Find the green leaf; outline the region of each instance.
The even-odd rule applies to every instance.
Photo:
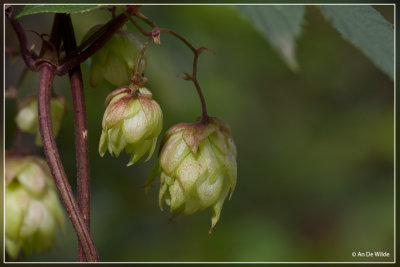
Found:
[[[98,8],[103,6],[105,5],[26,5],[22,11],[15,18],[19,18],[27,15],[41,13],[69,13],[67,14],[82,13],[87,12]]]
[[[394,30],[393,25],[386,20],[379,12],[369,5],[359,5],[355,6],[347,5],[343,6],[337,5],[331,5],[327,6],[322,6],[322,12],[326,18],[330,20],[334,28],[339,31],[343,38],[347,40],[362,51],[367,57],[373,61],[375,65],[385,73],[393,80],[394,74]]]
[[[263,6],[255,5],[243,5],[238,7],[242,14],[249,19],[254,25],[270,43],[280,54],[291,69],[294,70],[298,69],[298,65],[295,53],[296,44],[295,40],[300,34],[305,11],[305,6],[301,5],[282,6],[276,5],[267,5]]]

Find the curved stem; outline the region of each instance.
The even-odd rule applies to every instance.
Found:
[[[187,40],[182,36],[175,32],[169,29],[161,28],[163,29],[159,29],[160,32],[164,32],[170,34],[174,36],[180,40],[187,46],[191,49],[194,54],[193,67],[192,71],[192,75],[186,75],[185,79],[187,80],[191,80],[194,84],[199,96],[201,103],[202,109],[202,113],[201,122],[205,124],[209,123],[208,122],[208,116],[206,103],[205,98],[197,78],[197,72],[198,58],[200,54],[205,48],[201,47],[197,49]]]
[[[124,10],[121,6],[117,6],[121,11],[123,13],[127,16],[130,22],[140,31],[142,35],[149,36],[151,36],[151,32],[146,32],[136,21],[132,19],[132,16],[127,13],[125,9]],[[136,15],[135,13],[134,15]]]
[[[144,15],[141,13],[137,11],[134,15],[141,19],[142,20],[147,24],[153,28],[157,27],[157,25],[152,21]]]
[[[128,20],[128,16],[124,14],[120,14],[117,18],[115,18],[106,31],[93,43],[87,48],[79,54],[74,56],[67,61],[58,66],[56,72],[59,76],[67,73],[71,69],[80,64],[84,61],[91,56],[102,47]],[[126,10],[127,14],[131,14],[135,13],[140,6],[138,5],[129,5]]]
[[[64,169],[60,159],[59,153],[55,141],[53,130],[51,115],[50,104],[51,88],[54,76],[54,67],[47,63],[42,63],[40,67],[38,101],[39,128],[42,140],[43,146],[47,161],[59,192],[70,218],[74,228],[83,247],[86,257],[88,261],[99,261],[98,255],[92,239],[84,221],[80,213],[79,208],[75,200]]]
[[[138,23],[134,21],[131,17],[129,19],[142,34],[146,36],[152,36],[152,33],[155,31],[159,33],[167,33],[172,35],[181,41],[190,48],[190,50],[194,53],[194,57],[192,75],[186,74],[184,80],[191,80],[194,84],[199,96],[201,102],[202,112],[201,122],[207,125],[208,121],[208,116],[206,103],[205,98],[199,83],[197,79],[197,72],[198,58],[201,52],[207,48],[203,48],[205,47],[196,48],[185,38],[179,34],[169,29],[165,28],[158,28],[155,23],[141,13],[137,11],[133,14],[137,17],[153,28],[153,32],[146,32],[142,29]]]
[[[196,48],[187,40],[182,36],[175,32],[169,29],[163,28],[162,28],[158,30],[160,30],[160,32],[164,32],[172,35],[180,40],[187,46],[191,49],[194,54],[196,54],[198,53]]]
[[[84,220],[89,231],[90,231],[90,174],[89,159],[88,136],[87,123],[86,108],[82,76],[81,69],[79,65],[70,70],[69,73],[73,105],[75,128],[75,145],[76,157],[77,179],[78,204]],[[76,41],[73,27],[70,15],[64,14],[60,14],[62,22],[62,35],[67,55],[76,48]],[[82,244],[79,242],[78,251],[78,261],[82,262],[86,260]]]
[[[14,10],[12,6],[8,6],[5,11],[7,18],[11,24],[18,38],[22,56],[26,64],[31,70],[35,71],[39,70],[38,69],[35,63],[36,55],[30,52],[28,48],[28,44],[25,32],[18,20],[14,19],[15,13],[14,15]]]
[[[153,37],[150,37],[146,42],[143,47],[137,59],[135,66],[134,74],[131,80],[133,83],[138,84],[140,83],[140,74],[139,70],[141,61],[144,55],[146,50],[150,44],[153,40]]]

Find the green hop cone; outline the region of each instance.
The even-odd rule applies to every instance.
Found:
[[[112,85],[117,87],[122,86],[127,82],[132,75],[138,55],[142,48],[142,43],[136,36],[128,32],[118,31],[102,48],[91,57],[90,76],[90,86],[95,87],[104,79],[112,84]],[[93,28],[88,34],[100,28],[101,24]],[[144,68],[145,64],[144,58],[141,63],[141,67]]]
[[[167,131],[162,141],[160,154],[161,184],[159,196],[159,202],[161,209],[164,201],[169,205],[173,215],[181,213],[188,214],[210,207],[212,212],[212,225],[209,233],[211,233],[219,219],[223,203],[229,192],[231,197],[236,184],[237,174],[236,154],[237,155],[236,147],[231,136],[229,126],[220,119],[210,116],[208,124],[196,123],[182,123],[174,126]]]
[[[157,141],[158,136],[161,132],[163,115],[160,107],[156,101],[152,99],[152,93],[147,89],[143,87],[139,88],[131,88],[123,87],[114,91],[107,97],[106,104],[106,109],[103,117],[102,126],[102,132],[99,147],[99,152],[102,157],[108,149],[111,155],[119,156],[120,152],[124,149],[127,154],[130,154],[131,158],[127,165],[127,167],[139,161],[148,151],[148,156],[146,161],[150,159],[154,151]]]
[[[63,209],[58,198],[55,185],[52,179],[51,174],[46,162],[40,158],[32,156],[10,156],[6,154],[5,164],[5,247],[7,252],[11,258],[15,259],[21,250],[27,255],[33,252],[38,253],[50,249],[54,243],[58,226],[64,227],[65,221]]]
[[[15,119],[18,128],[27,133],[36,134],[36,145],[40,146],[42,145],[41,138],[39,131],[38,118],[38,105],[37,96],[32,96],[27,99],[21,106],[20,110],[19,110]],[[51,115],[53,123],[53,129],[55,137],[58,133],[61,126],[61,124],[66,108],[66,104],[64,98],[60,96],[56,96],[51,98]]]

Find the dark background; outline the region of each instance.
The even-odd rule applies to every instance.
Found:
[[[394,135],[394,83],[357,49],[342,39],[324,18],[316,5],[307,7],[303,29],[297,43],[297,56],[300,67],[298,74],[290,71],[281,58],[249,22],[243,19],[234,6],[212,6],[142,6],[141,11],[162,27],[170,28],[183,35],[194,44],[211,48],[215,53],[205,52],[200,56],[198,77],[206,98],[210,115],[220,117],[230,124],[238,150],[238,180],[235,193],[230,201],[226,201],[216,231],[211,235],[207,234],[211,221],[210,210],[170,220],[168,211],[160,212],[158,205],[158,178],[146,195],[141,186],[156,159],[156,154],[149,162],[127,167],[128,157],[122,154],[117,160],[108,154],[102,159],[97,153],[105,98],[113,88],[103,85],[93,89],[89,85],[88,64],[83,64],[89,133],[92,197],[92,234],[102,261],[387,261],[393,261],[394,229]],[[193,122],[200,113],[200,103],[193,85],[180,79],[184,71],[191,72],[192,56],[191,51],[171,36],[162,35],[162,46],[153,45],[146,51],[148,87],[165,112],[163,132],[178,122]],[[71,184],[75,188],[75,159],[72,104],[67,77],[57,77],[53,89],[66,98],[70,110],[64,119],[57,141],[62,159]],[[77,256],[77,240],[69,220],[65,231],[60,233],[55,248],[43,254],[20,257],[20,261],[75,261]],[[106,22],[111,16],[106,10],[97,10],[86,14],[72,15],[78,42],[93,25]],[[26,29],[49,34],[53,15],[38,14],[24,17],[20,20]],[[5,100],[5,146],[10,149],[14,133],[16,108],[14,100]],[[17,84],[22,70],[22,59],[12,62],[7,54],[5,60],[6,89]],[[38,74],[30,72],[21,89],[22,97],[37,91]],[[384,251],[391,253],[389,258],[352,258],[351,252]],[[25,134],[22,144],[36,154],[43,155],[42,150],[34,146],[34,136]],[[17,47],[15,35],[6,21],[6,47]],[[378,10],[393,24],[393,6],[377,6]],[[39,38],[30,31],[27,38],[39,48]],[[127,30],[139,35],[132,25],[127,24]]]

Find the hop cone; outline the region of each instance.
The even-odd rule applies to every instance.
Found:
[[[42,145],[41,138],[39,131],[38,118],[38,106],[37,95],[29,98],[22,104],[22,108],[19,110],[15,119],[17,124],[18,128],[25,132],[36,134],[36,145],[40,146]],[[53,129],[55,136],[58,134],[61,125],[62,119],[65,113],[66,106],[65,101],[61,96],[51,97],[51,115],[53,123]]]
[[[127,82],[132,75],[138,55],[142,47],[142,44],[139,39],[132,34],[127,32],[119,31],[96,53],[91,57],[90,76],[90,83],[92,87],[95,87],[104,79],[111,83],[112,85],[117,87],[122,86]],[[90,32],[100,28],[99,26],[95,26]],[[146,61],[142,59],[141,65],[144,67]]]
[[[8,156],[6,153],[5,164],[5,247],[10,257],[15,259],[21,250],[26,254],[33,252],[41,252],[52,247],[55,240],[58,225],[63,227],[65,220],[62,207],[58,198],[52,178],[46,162],[40,158],[32,156]]]
[[[237,174],[236,155],[236,147],[231,136],[228,125],[220,119],[211,116],[207,125],[200,123],[194,123],[192,124],[184,123],[174,126],[167,131],[163,139],[161,146],[160,158],[161,178],[161,186],[159,196],[159,202],[161,209],[164,201],[170,206],[172,214],[177,214],[181,213],[188,214],[210,207],[212,212],[212,225],[209,233],[211,233],[219,219],[223,203],[229,191],[233,193],[236,183]]]
[[[125,148],[125,152],[131,156],[128,166],[138,162],[148,151],[148,156],[146,161],[152,156],[157,142],[157,138],[161,131],[162,127],[162,121],[163,115],[160,107],[156,101],[152,99],[152,93],[147,89],[143,87],[133,90],[123,88],[117,89],[108,96],[106,103],[109,102],[103,117],[102,126],[102,132],[99,147],[99,152],[102,157],[108,149],[110,154],[118,157],[121,151]]]

